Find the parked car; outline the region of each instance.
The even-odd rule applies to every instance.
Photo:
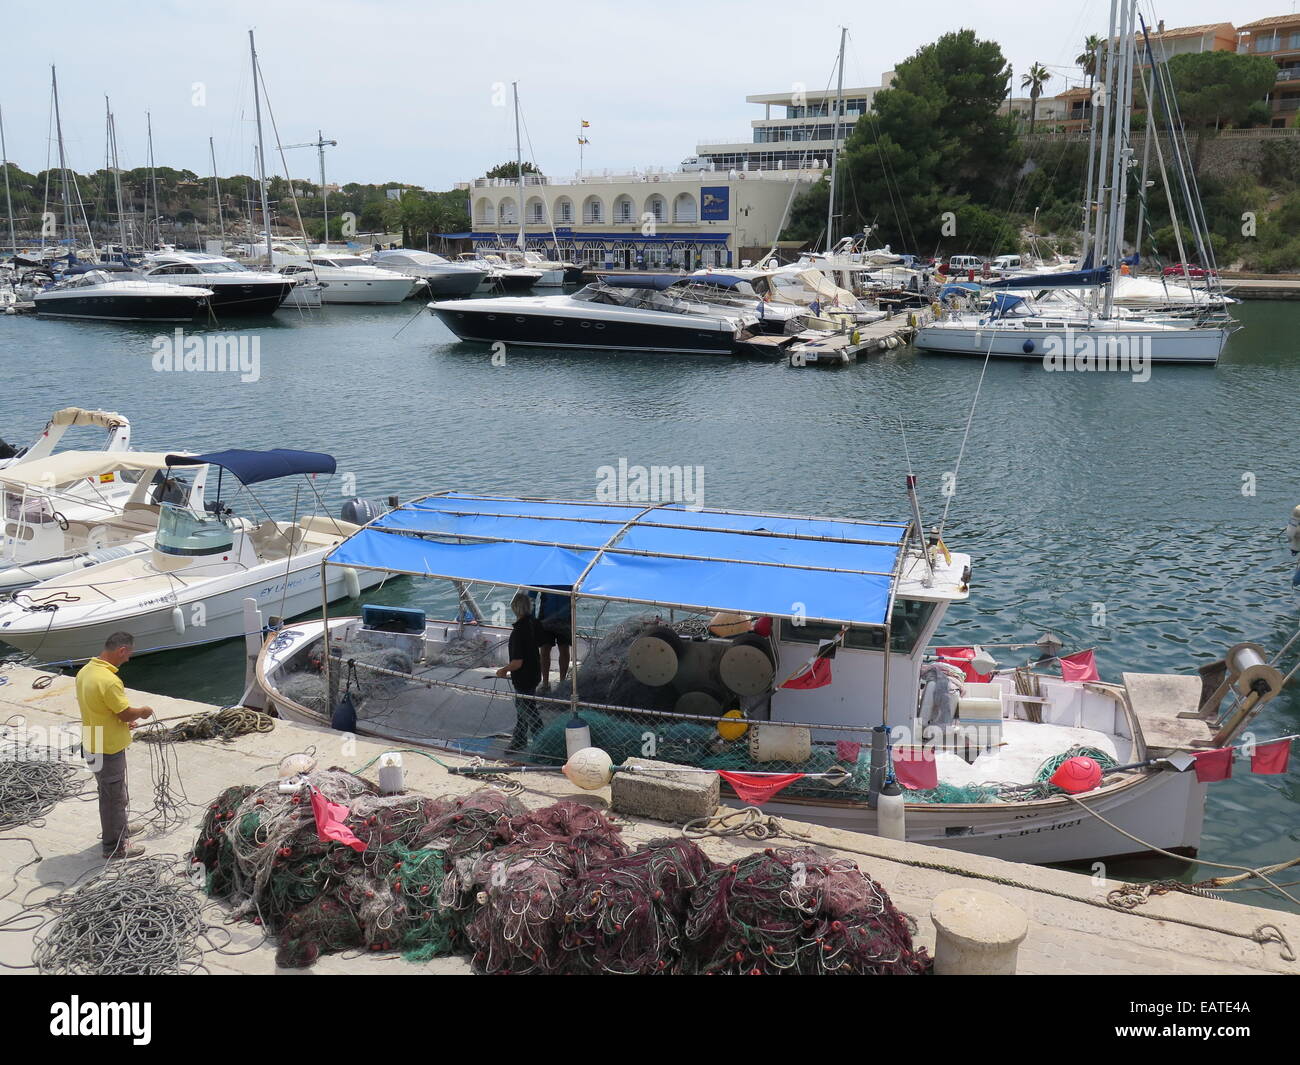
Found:
[[[1167,277],[1188,277],[1192,279],[1204,279],[1211,276],[1217,276],[1216,272],[1193,264],[1175,264],[1164,268],[1163,275]]]

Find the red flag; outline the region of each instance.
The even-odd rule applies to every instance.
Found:
[[[935,649],[937,654],[942,660],[950,662],[962,670],[968,681],[979,683],[988,683],[992,678],[993,674],[978,674],[970,664],[970,660],[976,655],[973,647],[939,647]]]
[[[838,740],[836,745],[837,751],[837,760],[856,763],[858,759],[862,745],[858,742],[842,740]]]
[[[311,802],[319,839],[323,842],[331,840],[346,844],[361,853],[367,846],[343,823],[349,812],[348,807],[329,801],[317,790],[312,788]]]
[[[1100,677],[1095,664],[1095,652],[1090,649],[1059,659],[1063,681],[1099,681]]]
[[[911,790],[928,790],[938,786],[937,764],[931,752],[928,756],[924,751],[914,748],[895,748],[892,753],[895,778],[900,785]]]
[[[1251,758],[1251,772],[1262,774],[1282,774],[1288,771],[1291,743],[1288,738],[1263,744],[1257,744]]]
[[[1198,782],[1212,782],[1230,778],[1232,774],[1232,767],[1234,751],[1231,747],[1196,752],[1193,756],[1195,760],[1195,772]]]
[[[822,640],[816,655],[789,679],[780,686],[785,689],[808,690],[831,684],[832,679],[831,659],[835,656],[838,639],[834,640]]]
[[[719,775],[728,782],[743,801],[755,805],[761,805],[787,786],[802,778],[805,774],[801,773],[779,774],[765,774],[747,773],[719,770]]]

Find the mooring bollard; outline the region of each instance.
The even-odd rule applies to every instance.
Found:
[[[1027,916],[1017,907],[998,896],[988,892],[966,889],[952,889],[939,894],[932,902],[931,918],[936,930],[934,971],[936,975],[1015,975],[1018,949],[1028,930]]]

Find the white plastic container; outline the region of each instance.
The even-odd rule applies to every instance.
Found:
[[[404,772],[401,753],[397,752],[385,752],[379,757],[378,768],[379,786],[382,794],[388,795],[401,794],[404,790]]]

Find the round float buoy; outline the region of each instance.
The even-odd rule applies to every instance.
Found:
[[[664,625],[652,629],[637,638],[628,649],[628,668],[636,680],[651,687],[657,687],[670,683],[677,675],[682,642],[677,633]]]
[[[728,741],[736,740],[742,737],[748,729],[748,725],[745,721],[743,712],[738,709],[732,709],[723,714],[716,727],[718,733],[721,738]]]
[[[590,747],[575,752],[564,765],[562,771],[571,783],[585,790],[595,790],[608,784],[612,778],[612,757],[601,748]]]
[[[1022,350],[1027,354],[1034,352],[1035,346],[1034,342],[1032,339],[1028,339],[1024,342]]]
[[[674,706],[674,713],[693,715],[716,718],[722,715],[722,705],[719,699],[711,692],[702,690],[687,691],[679,697]]]
[[[739,695],[750,696],[761,694],[769,689],[774,675],[774,667],[769,651],[768,641],[762,637],[751,633],[739,637],[722,653],[718,668],[721,680],[729,690]]]
[[[1091,790],[1100,784],[1103,773],[1102,768],[1096,760],[1086,756],[1074,756],[1066,760],[1050,777],[1050,783],[1071,794],[1076,794]]]

